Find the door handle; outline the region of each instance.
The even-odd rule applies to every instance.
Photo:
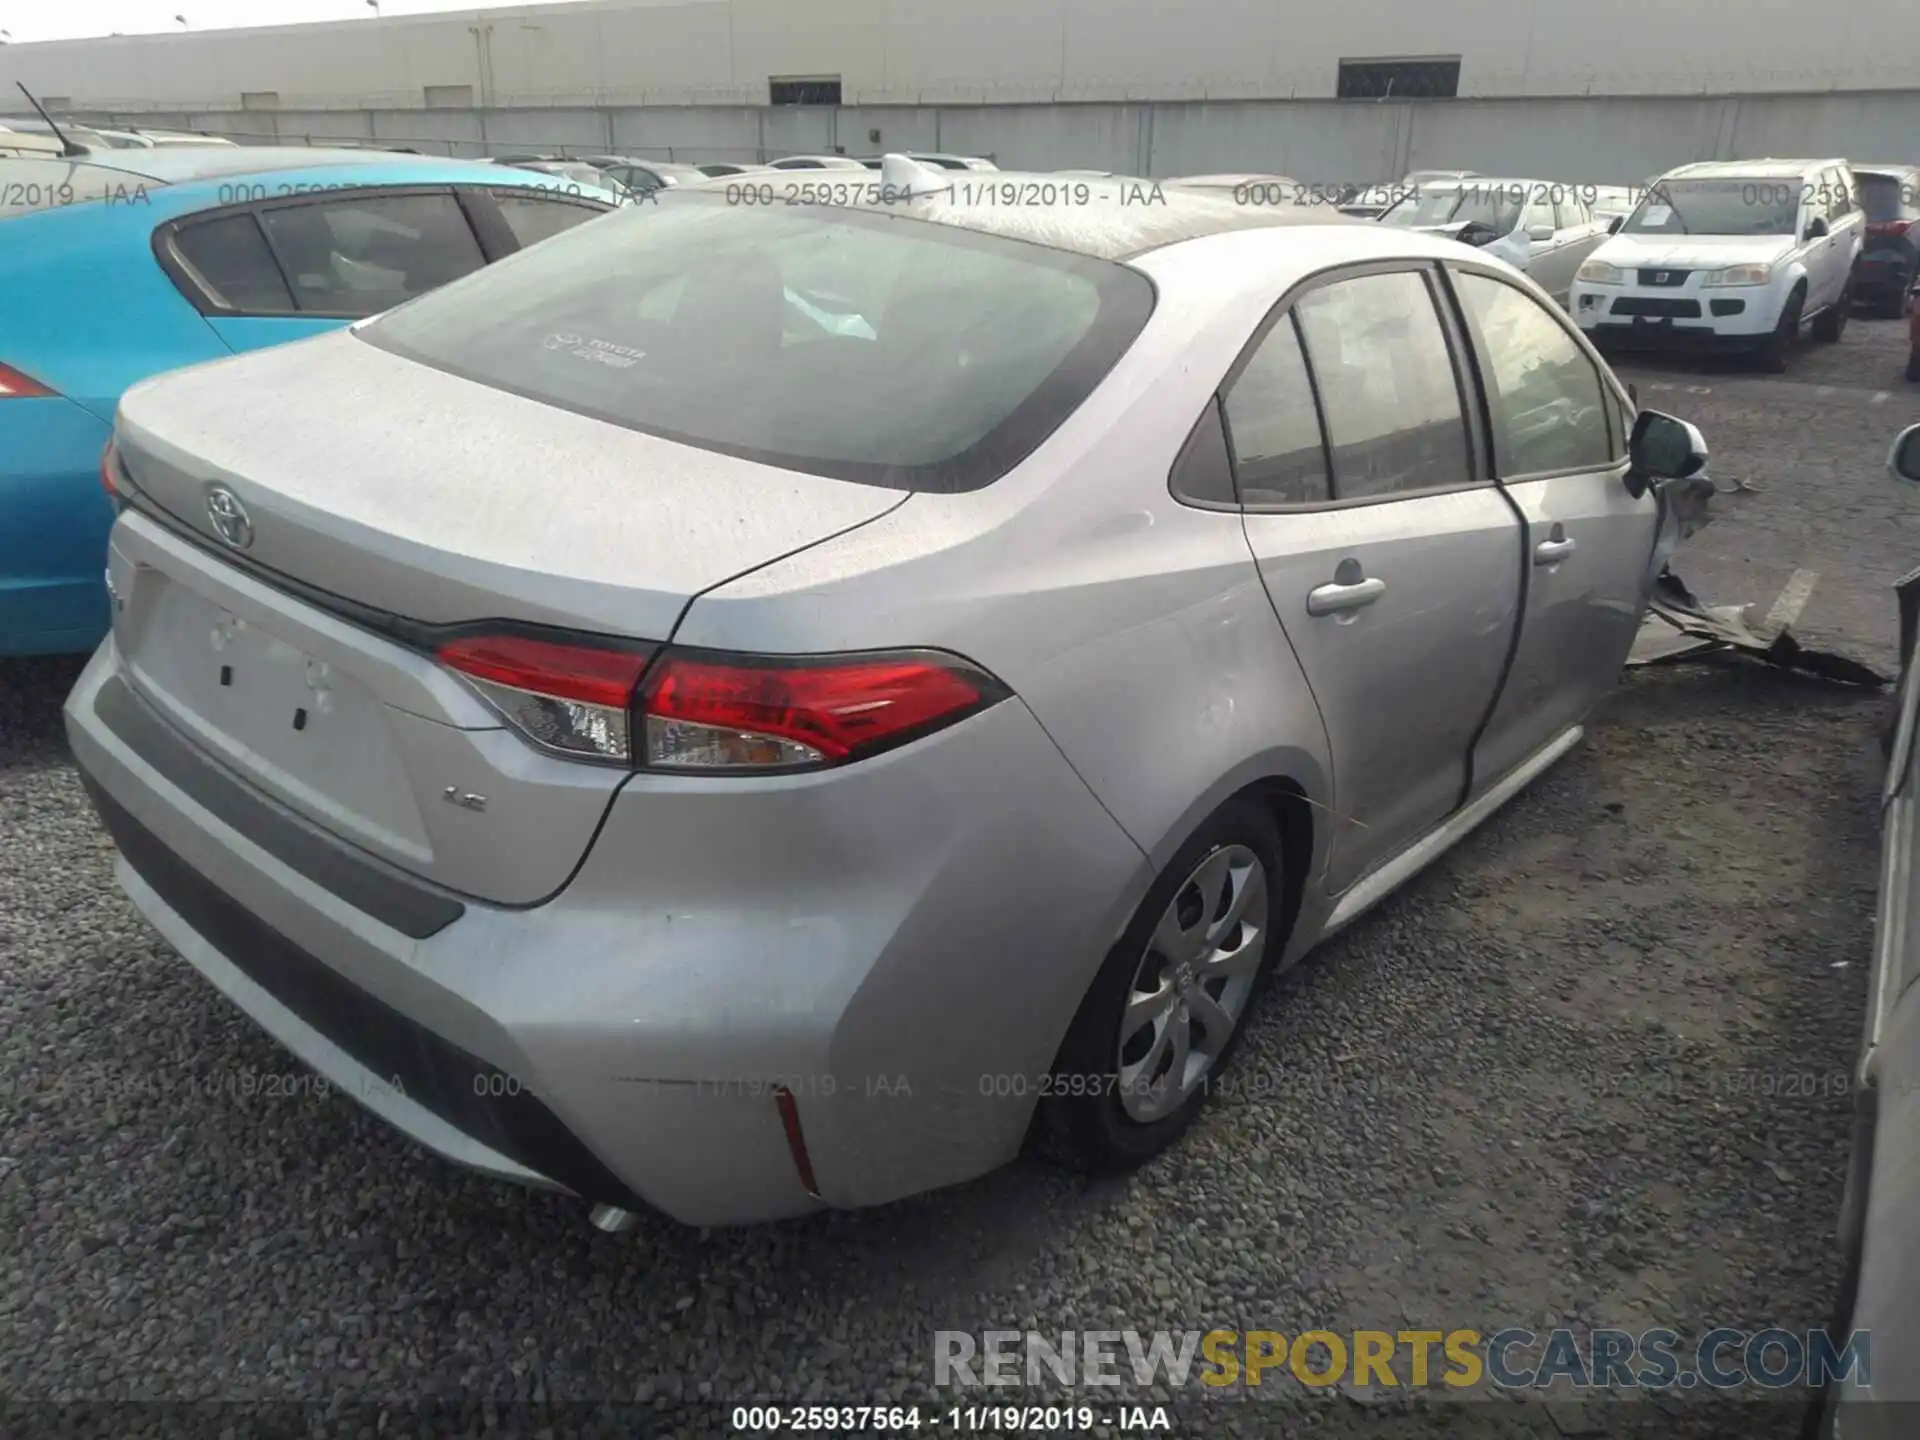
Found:
[[[1534,549],[1534,563],[1538,565],[1549,565],[1561,561],[1575,550],[1576,544],[1572,538],[1558,538],[1541,541]]]
[[[1386,592],[1385,581],[1376,577],[1363,579],[1350,583],[1331,583],[1320,586],[1310,591],[1307,598],[1307,610],[1310,615],[1322,616],[1355,610],[1371,604]]]

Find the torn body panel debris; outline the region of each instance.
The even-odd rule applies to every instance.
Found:
[[[1792,635],[1790,627],[1811,594],[1815,577],[1812,571],[1796,571],[1782,595],[1758,622],[1747,618],[1753,607],[1705,605],[1668,567],[1663,566],[1655,584],[1649,609],[1627,662],[1631,666],[1648,665],[1731,650],[1750,655],[1777,667],[1818,675],[1844,684],[1880,688],[1888,682],[1885,676],[1860,662],[1835,653],[1805,649]]]

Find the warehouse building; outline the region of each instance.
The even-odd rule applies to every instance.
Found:
[[[24,81],[53,108],[109,119],[198,127],[248,139],[356,138],[470,155],[510,147],[624,151],[666,158],[754,158],[816,149],[933,148],[992,154],[1004,165],[1094,167],[1149,174],[1231,169],[1279,170],[1305,178],[1385,178],[1430,165],[1630,181],[1684,160],[1781,152],[1905,159],[1920,126],[1920,58],[1909,45],[1908,0],[1836,0],[1820,7],[1746,0],[1346,0],[1338,5],[1282,0],[599,0],[594,2],[209,32],[120,37],[0,47],[0,82]]]

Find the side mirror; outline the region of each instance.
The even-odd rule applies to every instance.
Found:
[[[1616,215],[1609,220],[1607,228],[1607,234],[1616,234],[1621,229],[1625,217]]]
[[[1629,442],[1628,488],[1637,497],[1645,493],[1651,481],[1688,479],[1704,470],[1709,457],[1708,448],[1698,429],[1689,423],[1658,411],[1644,410],[1637,415]],[[1920,446],[1916,446],[1916,459],[1920,459]]]
[[[1920,485],[1920,424],[1904,429],[1895,439],[1888,456],[1888,469],[1894,478],[1910,484]]]
[[[1809,241],[1826,237],[1829,233],[1828,227],[1824,219],[1816,217],[1808,222],[1804,238]]]
[[[1538,242],[1552,241],[1557,233],[1553,225],[1543,225],[1530,226],[1526,232],[1529,241]]]

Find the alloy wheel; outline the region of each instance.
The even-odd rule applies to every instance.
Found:
[[[1126,1115],[1148,1125],[1176,1111],[1207,1079],[1238,1025],[1259,973],[1267,946],[1270,887],[1265,865],[1249,846],[1234,844],[1215,849],[1202,858],[1175,893],[1159,921],[1131,981],[1117,1037],[1119,1095]]]

